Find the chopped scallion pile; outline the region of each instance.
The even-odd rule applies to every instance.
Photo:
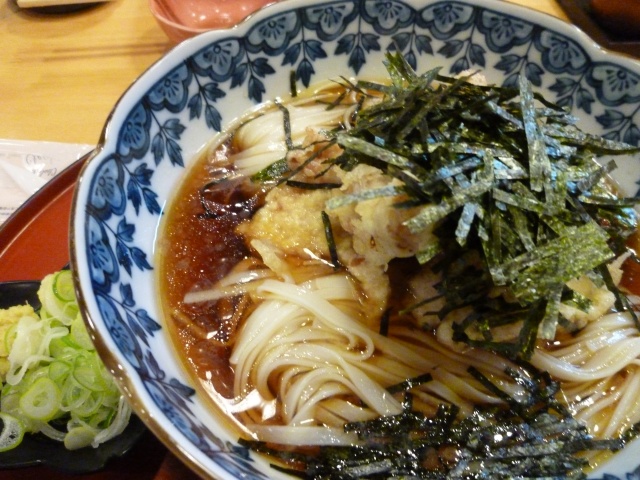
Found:
[[[3,340],[8,356],[2,359],[6,373],[0,395],[0,419],[2,423],[0,434],[0,452],[17,447],[25,434],[39,433],[54,440],[63,442],[67,449],[73,450],[89,446],[96,446],[120,434],[128,424],[131,411],[123,396],[95,350],[79,312],[70,271],[63,270],[47,276],[42,280],[38,295],[42,308],[37,312],[26,306],[16,306],[16,312],[0,310],[0,316],[13,317],[16,321],[6,330]]]

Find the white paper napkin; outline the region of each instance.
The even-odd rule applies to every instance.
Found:
[[[91,145],[13,140],[6,140],[0,139],[0,225],[4,222],[12,213],[40,188],[68,166],[93,148]]]

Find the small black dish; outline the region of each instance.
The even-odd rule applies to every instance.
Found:
[[[38,298],[37,293],[40,283],[37,281],[9,281],[7,282],[0,282],[0,309],[7,309],[13,306],[19,305],[23,305],[27,303],[37,310],[40,308],[40,302]]]
[[[61,472],[71,474],[84,474],[96,472],[103,469],[111,459],[120,457],[130,451],[147,429],[139,418],[132,415],[128,425],[123,433],[111,440],[102,444],[96,448],[88,447],[76,450],[67,450],[62,443],[50,439],[40,434],[36,435],[26,434],[21,444],[14,449],[0,453],[0,469],[8,469],[41,466],[46,466]]]
[[[88,447],[76,450],[67,450],[62,443],[50,439],[40,434],[35,435],[26,434],[21,444],[14,449],[4,452],[0,452],[0,469],[20,468],[38,466],[46,466],[65,473],[74,474],[92,473],[103,469],[110,459],[120,457],[130,451],[147,430],[142,421],[133,414],[124,432],[96,448]],[[41,308],[36,294],[40,283],[35,281],[0,282],[0,308],[7,308],[11,306],[28,303],[36,309]]]

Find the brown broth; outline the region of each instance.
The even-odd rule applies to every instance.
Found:
[[[623,288],[633,295],[640,296],[640,263],[635,257],[640,255],[640,233],[637,231],[629,237],[627,244],[629,248],[633,251],[635,255],[629,258],[622,265],[623,275],[621,282],[621,287]]]
[[[247,257],[248,253],[241,238],[234,231],[235,227],[249,212],[244,215],[230,214],[215,218],[207,214],[201,198],[201,190],[205,184],[216,178],[218,173],[207,159],[200,158],[190,169],[175,195],[180,201],[171,202],[164,218],[157,252],[159,268],[158,277],[162,309],[180,358],[186,363],[187,369],[210,395],[212,389],[225,398],[233,397],[233,373],[229,365],[230,348],[206,338],[206,332],[220,331],[227,319],[220,310],[233,311],[235,306],[224,302],[206,302],[188,305],[183,303],[184,295],[195,287],[204,288],[211,286],[230,271],[238,262]],[[227,202],[236,193],[228,190],[215,193]]]

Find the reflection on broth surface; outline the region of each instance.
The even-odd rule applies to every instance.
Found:
[[[163,307],[186,365],[221,409],[241,425],[250,446],[280,457],[287,467],[317,478],[354,465],[370,473],[413,475],[460,470],[458,478],[476,478],[478,471],[562,475],[583,470],[599,450],[620,449],[640,418],[640,376],[636,374],[640,338],[629,298],[618,287],[631,262],[625,243],[636,227],[635,214],[626,201],[619,201],[604,180],[608,170],[594,163],[595,154],[630,153],[630,147],[581,134],[561,109],[536,100],[525,80],[518,91],[482,85],[480,80],[440,78],[436,70],[417,76],[399,56],[389,55],[390,84],[333,82],[263,109],[217,143],[191,167],[166,213],[159,249],[159,278]],[[281,453],[298,448],[294,457]]]

